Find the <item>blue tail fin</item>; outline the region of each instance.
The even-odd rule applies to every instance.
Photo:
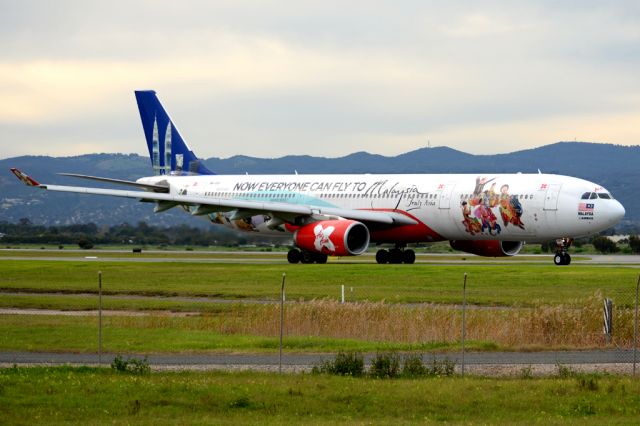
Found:
[[[169,174],[198,174],[209,175],[214,173],[207,169],[203,163],[190,149],[183,139],[158,99],[154,91],[135,91],[136,98],[153,168],[156,175]]]

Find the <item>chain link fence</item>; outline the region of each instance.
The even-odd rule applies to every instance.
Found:
[[[357,300],[353,293],[359,290],[349,286],[336,287],[334,297],[308,301],[290,301],[284,306],[282,331],[285,339],[295,337],[310,337],[344,339],[344,350],[350,350],[350,340],[377,342],[381,348],[398,347],[450,356],[458,363],[502,363],[500,356],[509,353],[508,359],[517,363],[594,364],[632,364],[635,373],[638,356],[638,282],[615,291],[599,290],[590,297],[561,304],[530,303],[523,306],[490,306],[474,302],[487,299],[480,291],[473,288],[473,276],[469,277],[464,297],[462,275],[460,281],[460,299],[465,304],[405,303],[372,302]],[[254,311],[254,320],[243,319],[243,329],[237,331],[267,335],[279,335],[280,321],[264,322],[260,318],[280,318],[280,306],[265,305],[262,312]],[[463,350],[475,355],[464,356]]]

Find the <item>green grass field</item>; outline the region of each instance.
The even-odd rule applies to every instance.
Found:
[[[583,376],[536,379],[442,378],[386,380],[302,374],[282,375],[249,372],[235,373],[209,372],[155,372],[145,375],[118,373],[108,369],[62,367],[58,368],[12,368],[0,370],[0,410],[3,424],[132,424],[366,424],[464,423],[497,424],[636,424],[640,413],[640,381],[614,376]]]
[[[92,310],[97,308],[97,271],[103,271],[104,309],[146,311],[144,316],[126,316],[126,312],[103,318],[103,351],[114,353],[152,353],[277,352],[279,304],[245,303],[250,299],[276,301],[283,273],[287,274],[287,300],[317,300],[310,303],[291,303],[286,306],[285,352],[319,352],[392,350],[426,352],[459,350],[459,307],[448,305],[462,302],[462,273],[468,272],[468,303],[518,308],[510,309],[472,309],[468,313],[467,350],[555,349],[585,347],[601,340],[601,296],[632,301],[638,269],[614,266],[585,266],[562,268],[544,264],[499,264],[451,266],[434,264],[408,265],[344,264],[310,265],[264,264],[221,264],[166,262],[160,258],[157,262],[45,261],[0,260],[0,308],[43,308],[59,310]],[[212,424],[383,424],[446,423],[517,424],[635,424],[640,415],[640,382],[628,377],[581,375],[557,377],[500,379],[451,377],[387,380],[304,374],[197,372],[154,372],[144,375],[117,373],[109,368],[0,368],[0,424],[131,424]],[[18,315],[0,314],[0,351],[97,352],[97,318],[93,316]],[[347,298],[361,303],[336,304],[343,283],[347,289]],[[585,326],[596,331],[596,338],[585,343]],[[170,312],[193,312],[196,316],[176,316]],[[224,299],[228,301],[203,301],[199,296]],[[407,302],[429,302],[437,305],[407,305]],[[573,329],[581,330],[576,341]]]
[[[614,266],[603,267],[589,266],[561,268],[551,265],[473,265],[457,266],[435,265],[381,265],[371,264],[283,265],[217,264],[161,262],[150,263],[83,261],[26,261],[0,260],[0,292],[40,292],[97,293],[97,272],[103,271],[103,289],[106,294],[128,294],[170,296],[203,296],[230,299],[259,299],[278,300],[282,273],[287,273],[286,291],[288,299],[339,298],[341,284],[346,286],[348,299],[373,301],[408,302],[461,303],[463,273],[468,273],[468,299],[470,303],[488,305],[530,305],[539,303],[558,304],[590,297],[599,289],[609,296],[627,295],[633,292],[638,274],[637,269]]]
[[[371,351],[381,348],[403,350],[450,350],[458,347],[460,312],[454,305],[462,302],[463,272],[468,272],[467,302],[474,305],[510,307],[506,310],[471,310],[468,315],[470,348],[479,350],[599,347],[601,339],[601,297],[614,298],[619,315],[627,315],[619,308],[631,306],[638,269],[614,266],[587,266],[560,268],[552,265],[506,264],[452,266],[430,265],[329,264],[325,265],[254,264],[217,264],[159,261],[155,262],[46,261],[0,260],[0,308],[26,308],[68,310],[97,310],[97,272],[103,271],[104,309],[151,312],[147,318],[116,316],[105,319],[105,345],[113,352],[252,351],[274,351],[277,347],[278,306],[241,302],[262,300],[274,302],[278,299],[282,273],[287,273],[286,292],[288,301],[320,301],[312,304],[295,304],[286,310],[288,329],[285,345],[288,350],[329,352],[344,349]],[[71,317],[28,315],[0,315],[0,349],[10,350],[95,352],[96,317]],[[346,300],[362,303],[342,305],[323,302],[339,300],[341,284],[346,286]],[[615,328],[625,343],[630,337],[627,322]],[[167,317],[169,312],[192,312],[200,315],[193,317]],[[403,304],[414,302],[427,303],[417,306]],[[206,300],[201,297],[227,300]]]

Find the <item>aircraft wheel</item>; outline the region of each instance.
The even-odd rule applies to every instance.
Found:
[[[559,266],[564,265],[569,265],[571,262],[571,257],[568,253],[564,253],[560,252],[561,253],[556,253],[554,257],[554,264]]]
[[[328,259],[328,256],[325,254],[317,254],[315,257],[315,262],[318,264],[326,264]]]
[[[301,263],[306,264],[310,264],[314,262],[314,255],[310,252],[306,251],[302,251],[301,256],[301,260],[300,258]]]
[[[402,250],[395,248],[390,250],[389,251],[389,263],[394,264],[401,264],[403,260],[403,254]]]
[[[287,254],[287,258],[288,262],[292,264],[296,264],[300,262],[301,258],[301,254],[299,250],[295,249],[291,249]]]
[[[379,264],[385,264],[389,262],[389,253],[386,249],[381,249],[376,252],[376,262]]]
[[[414,251],[410,249],[406,249],[403,254],[403,262],[406,264],[414,264],[416,258],[415,253]]]

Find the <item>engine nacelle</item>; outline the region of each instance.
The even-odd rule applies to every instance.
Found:
[[[309,224],[299,228],[295,233],[293,237],[294,243],[300,248],[312,252],[321,253],[334,256],[350,256],[359,255],[365,252],[369,246],[370,236],[368,228],[363,224],[359,222],[351,220],[326,220]]]
[[[498,257],[513,256],[519,253],[524,243],[520,241],[508,241],[486,240],[473,241],[467,240],[451,240],[450,244],[453,249],[481,256],[490,257]]]

